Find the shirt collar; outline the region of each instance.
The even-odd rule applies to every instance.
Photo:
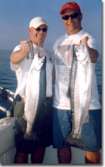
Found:
[[[77,36],[81,36],[79,35],[83,34],[84,31],[82,30],[81,29],[78,33],[72,34],[71,35],[65,34],[66,39],[68,36],[68,38],[72,38],[73,36],[73,38]]]

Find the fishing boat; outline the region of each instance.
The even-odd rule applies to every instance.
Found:
[[[14,97],[14,92],[13,92],[8,89],[1,87],[0,88],[0,118],[1,118],[5,117],[10,116],[11,113],[10,112],[12,105]]]
[[[14,93],[11,91],[5,88],[1,87],[0,88],[0,164],[7,164],[5,165],[11,164],[13,163],[15,152],[14,133],[14,118],[10,116],[11,109],[14,97]]]
[[[15,121],[14,117],[11,117],[11,107],[13,102],[14,96],[14,92],[11,91],[5,88],[1,87],[0,88],[0,164],[3,165],[13,165],[14,162],[15,150],[16,152],[14,139],[15,129],[14,127]],[[58,164],[57,157],[57,153],[56,149],[55,149],[51,146],[50,146],[46,148],[46,150],[45,155],[43,163],[45,165],[56,165]],[[71,164],[76,165],[76,164],[81,165],[83,165],[84,164],[83,151],[82,151],[79,149],[72,147],[72,160]],[[29,158],[29,162],[30,164],[30,160]]]

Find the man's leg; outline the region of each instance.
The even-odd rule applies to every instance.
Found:
[[[100,152],[92,152],[86,151],[85,154],[85,163],[90,164],[99,164],[101,159]]]
[[[99,148],[101,148],[102,132],[101,133],[102,129],[102,121],[101,114],[101,110],[90,110],[89,114],[90,120],[90,125],[92,125],[91,129],[89,130],[93,130],[94,134],[94,136],[91,136],[91,140],[94,139],[97,141],[97,144],[94,149],[98,150],[96,151],[90,151],[92,150],[88,151],[85,151],[85,162],[88,163],[93,164],[97,164],[101,163],[101,157],[100,153]],[[92,134],[91,132],[90,134]]]
[[[60,148],[62,149],[58,149],[57,154],[58,155],[58,159],[59,163],[68,164],[71,162],[71,148]]]
[[[15,137],[16,148],[15,163],[18,164],[18,163],[21,164],[22,163],[23,164],[28,163],[28,151],[27,153],[25,148],[27,148],[26,142],[23,137],[23,135],[19,134],[18,133]]]
[[[44,158],[45,151],[45,147],[41,146],[36,147],[38,148],[34,148],[36,149],[32,152],[31,157],[31,162],[34,163],[42,163]]]
[[[65,139],[67,135],[68,135],[71,130],[71,112],[68,110],[62,110],[54,108],[53,113],[53,144],[54,148],[57,148],[57,154],[59,163],[68,164],[71,162],[71,148],[69,147],[65,147]]]
[[[28,163],[28,154],[26,153],[21,152],[17,152],[15,156],[15,163],[18,164],[24,164]]]

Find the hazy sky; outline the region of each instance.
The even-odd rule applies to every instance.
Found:
[[[62,4],[68,1],[64,0],[0,0],[0,49],[12,49],[21,40],[27,39],[28,35],[27,28],[28,30],[28,24],[31,18],[37,16],[42,16],[47,20],[49,27],[48,35],[47,38],[46,43],[46,47],[51,47],[56,39],[61,35],[65,33],[62,20],[61,19],[59,14],[59,10]],[[81,7],[83,15],[83,27],[88,31],[95,37],[97,41],[97,45],[98,49],[101,49],[101,43],[102,23],[102,18],[101,20],[102,14],[102,1],[100,0],[77,0]]]

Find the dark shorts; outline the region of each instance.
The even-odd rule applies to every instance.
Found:
[[[102,129],[101,127],[102,123],[101,118],[101,110],[90,110],[89,113],[89,120],[88,124],[85,124],[82,128],[82,134],[83,142],[84,146],[83,149],[89,151],[98,151],[101,147],[101,137],[102,137],[101,133]],[[71,132],[72,128],[72,116],[70,111],[68,110],[61,110],[54,108],[53,111],[53,146],[56,148],[61,148],[68,147],[68,145],[65,145],[65,141],[69,133]]]
[[[40,110],[36,121],[35,122],[33,129],[33,135],[35,136],[29,139],[24,138],[24,132],[22,131],[22,127],[26,126],[26,124],[25,120],[21,118],[19,121],[19,118],[16,126],[16,128],[18,128],[17,132],[15,136],[15,142],[17,151],[22,152],[27,152],[29,153],[34,151],[36,147],[41,146],[46,147],[52,144],[52,109],[51,104],[52,106],[52,101],[51,99],[47,99],[46,106],[47,104],[46,112],[44,106],[40,108]]]

